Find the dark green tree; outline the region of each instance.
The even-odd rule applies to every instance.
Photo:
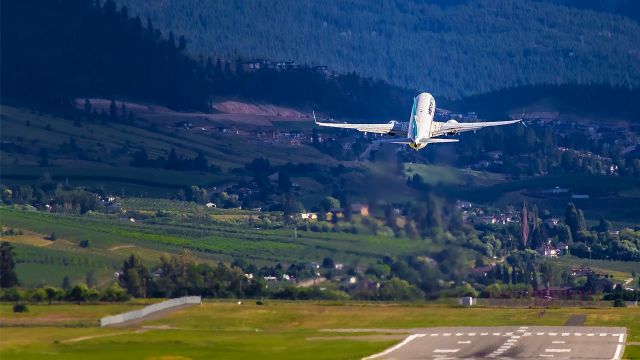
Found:
[[[9,288],[14,287],[19,285],[18,278],[15,269],[15,262],[14,257],[15,255],[13,246],[8,242],[2,242],[0,245],[0,288]]]

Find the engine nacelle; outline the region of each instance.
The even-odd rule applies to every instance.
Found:
[[[459,122],[453,119],[451,119],[446,122],[447,123],[452,124],[456,124]],[[454,135],[458,133],[455,131],[450,131],[446,133],[448,134],[446,135]]]
[[[395,136],[398,135],[406,135],[407,131],[408,131],[408,127],[407,123],[401,123],[397,121],[393,120],[388,123],[389,124],[393,125],[392,129],[389,131],[389,135]]]

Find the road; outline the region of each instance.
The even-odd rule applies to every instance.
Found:
[[[438,359],[442,360],[464,358],[515,359],[620,359],[623,355],[627,329],[620,327],[583,327],[560,326],[554,327],[542,326],[520,327],[464,327],[413,329],[411,334],[398,344],[380,353],[365,358],[364,360],[383,359],[409,360],[416,359]]]

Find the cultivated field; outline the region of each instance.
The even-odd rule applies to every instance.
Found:
[[[88,271],[93,271],[98,279],[106,282],[122,266],[122,262],[130,253],[139,254],[148,266],[158,263],[161,253],[177,254],[186,249],[191,250],[200,262],[221,260],[230,262],[235,258],[243,258],[259,265],[279,263],[320,262],[325,257],[332,257],[335,261],[347,264],[366,266],[387,255],[392,256],[421,253],[440,249],[442,245],[430,242],[396,238],[391,235],[374,235],[325,232],[298,231],[296,235],[291,228],[262,229],[256,213],[234,210],[206,210],[199,206],[207,221],[192,218],[184,210],[196,205],[178,202],[174,203],[161,200],[143,200],[124,203],[138,210],[155,204],[162,209],[179,209],[175,215],[131,222],[128,218],[99,214],[82,216],[26,211],[0,206],[0,215],[3,225],[29,231],[30,236],[3,236],[3,240],[15,243],[18,262],[18,275],[25,285],[59,284],[65,275],[75,275],[77,280],[83,280]],[[87,248],[79,247],[79,241],[89,239],[92,244]],[[51,232],[55,232],[58,240],[54,241],[44,240]]]
[[[283,302],[269,301],[263,306],[247,300],[241,306],[234,302],[212,302],[178,311],[162,319],[141,323],[129,328],[97,328],[97,321],[101,316],[131,309],[131,305],[31,305],[31,312],[17,315],[10,312],[9,305],[0,305],[0,357],[4,359],[33,359],[42,357],[72,359],[96,358],[147,359],[278,359],[286,358],[307,359],[357,359],[381,351],[404,337],[401,329],[421,327],[452,326],[562,325],[573,315],[582,314],[587,316],[585,326],[626,326],[628,330],[626,357],[633,358],[638,355],[639,345],[628,345],[640,342],[640,308],[594,309],[579,308],[557,309],[462,308],[431,304],[334,303],[328,302]],[[343,331],[351,328],[372,329],[355,333]]]

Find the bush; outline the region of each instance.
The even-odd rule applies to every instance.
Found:
[[[2,300],[7,301],[18,301],[27,299],[26,293],[24,290],[14,287],[6,289],[5,289],[2,295]]]
[[[256,305],[264,305],[264,302],[260,300],[258,300],[257,302],[256,300]]]
[[[38,289],[34,289],[30,292],[29,297],[33,302],[39,302],[43,301],[48,298],[47,293],[44,288],[36,288]]]
[[[80,284],[73,287],[67,294],[67,299],[70,301],[84,302],[85,301],[93,301],[98,300],[99,296],[98,292],[94,289],[90,289],[84,284]]]
[[[117,283],[114,283],[105,290],[103,294],[101,299],[104,301],[126,301],[130,299],[130,295]]]
[[[19,313],[28,312],[29,310],[26,304],[16,304],[13,306],[13,310],[15,313]]]
[[[626,304],[623,299],[617,298],[619,299],[614,300],[613,305],[615,307],[626,307]]]
[[[84,240],[80,240],[79,245],[82,248],[89,248],[90,246],[90,240],[86,240],[86,239]]]

